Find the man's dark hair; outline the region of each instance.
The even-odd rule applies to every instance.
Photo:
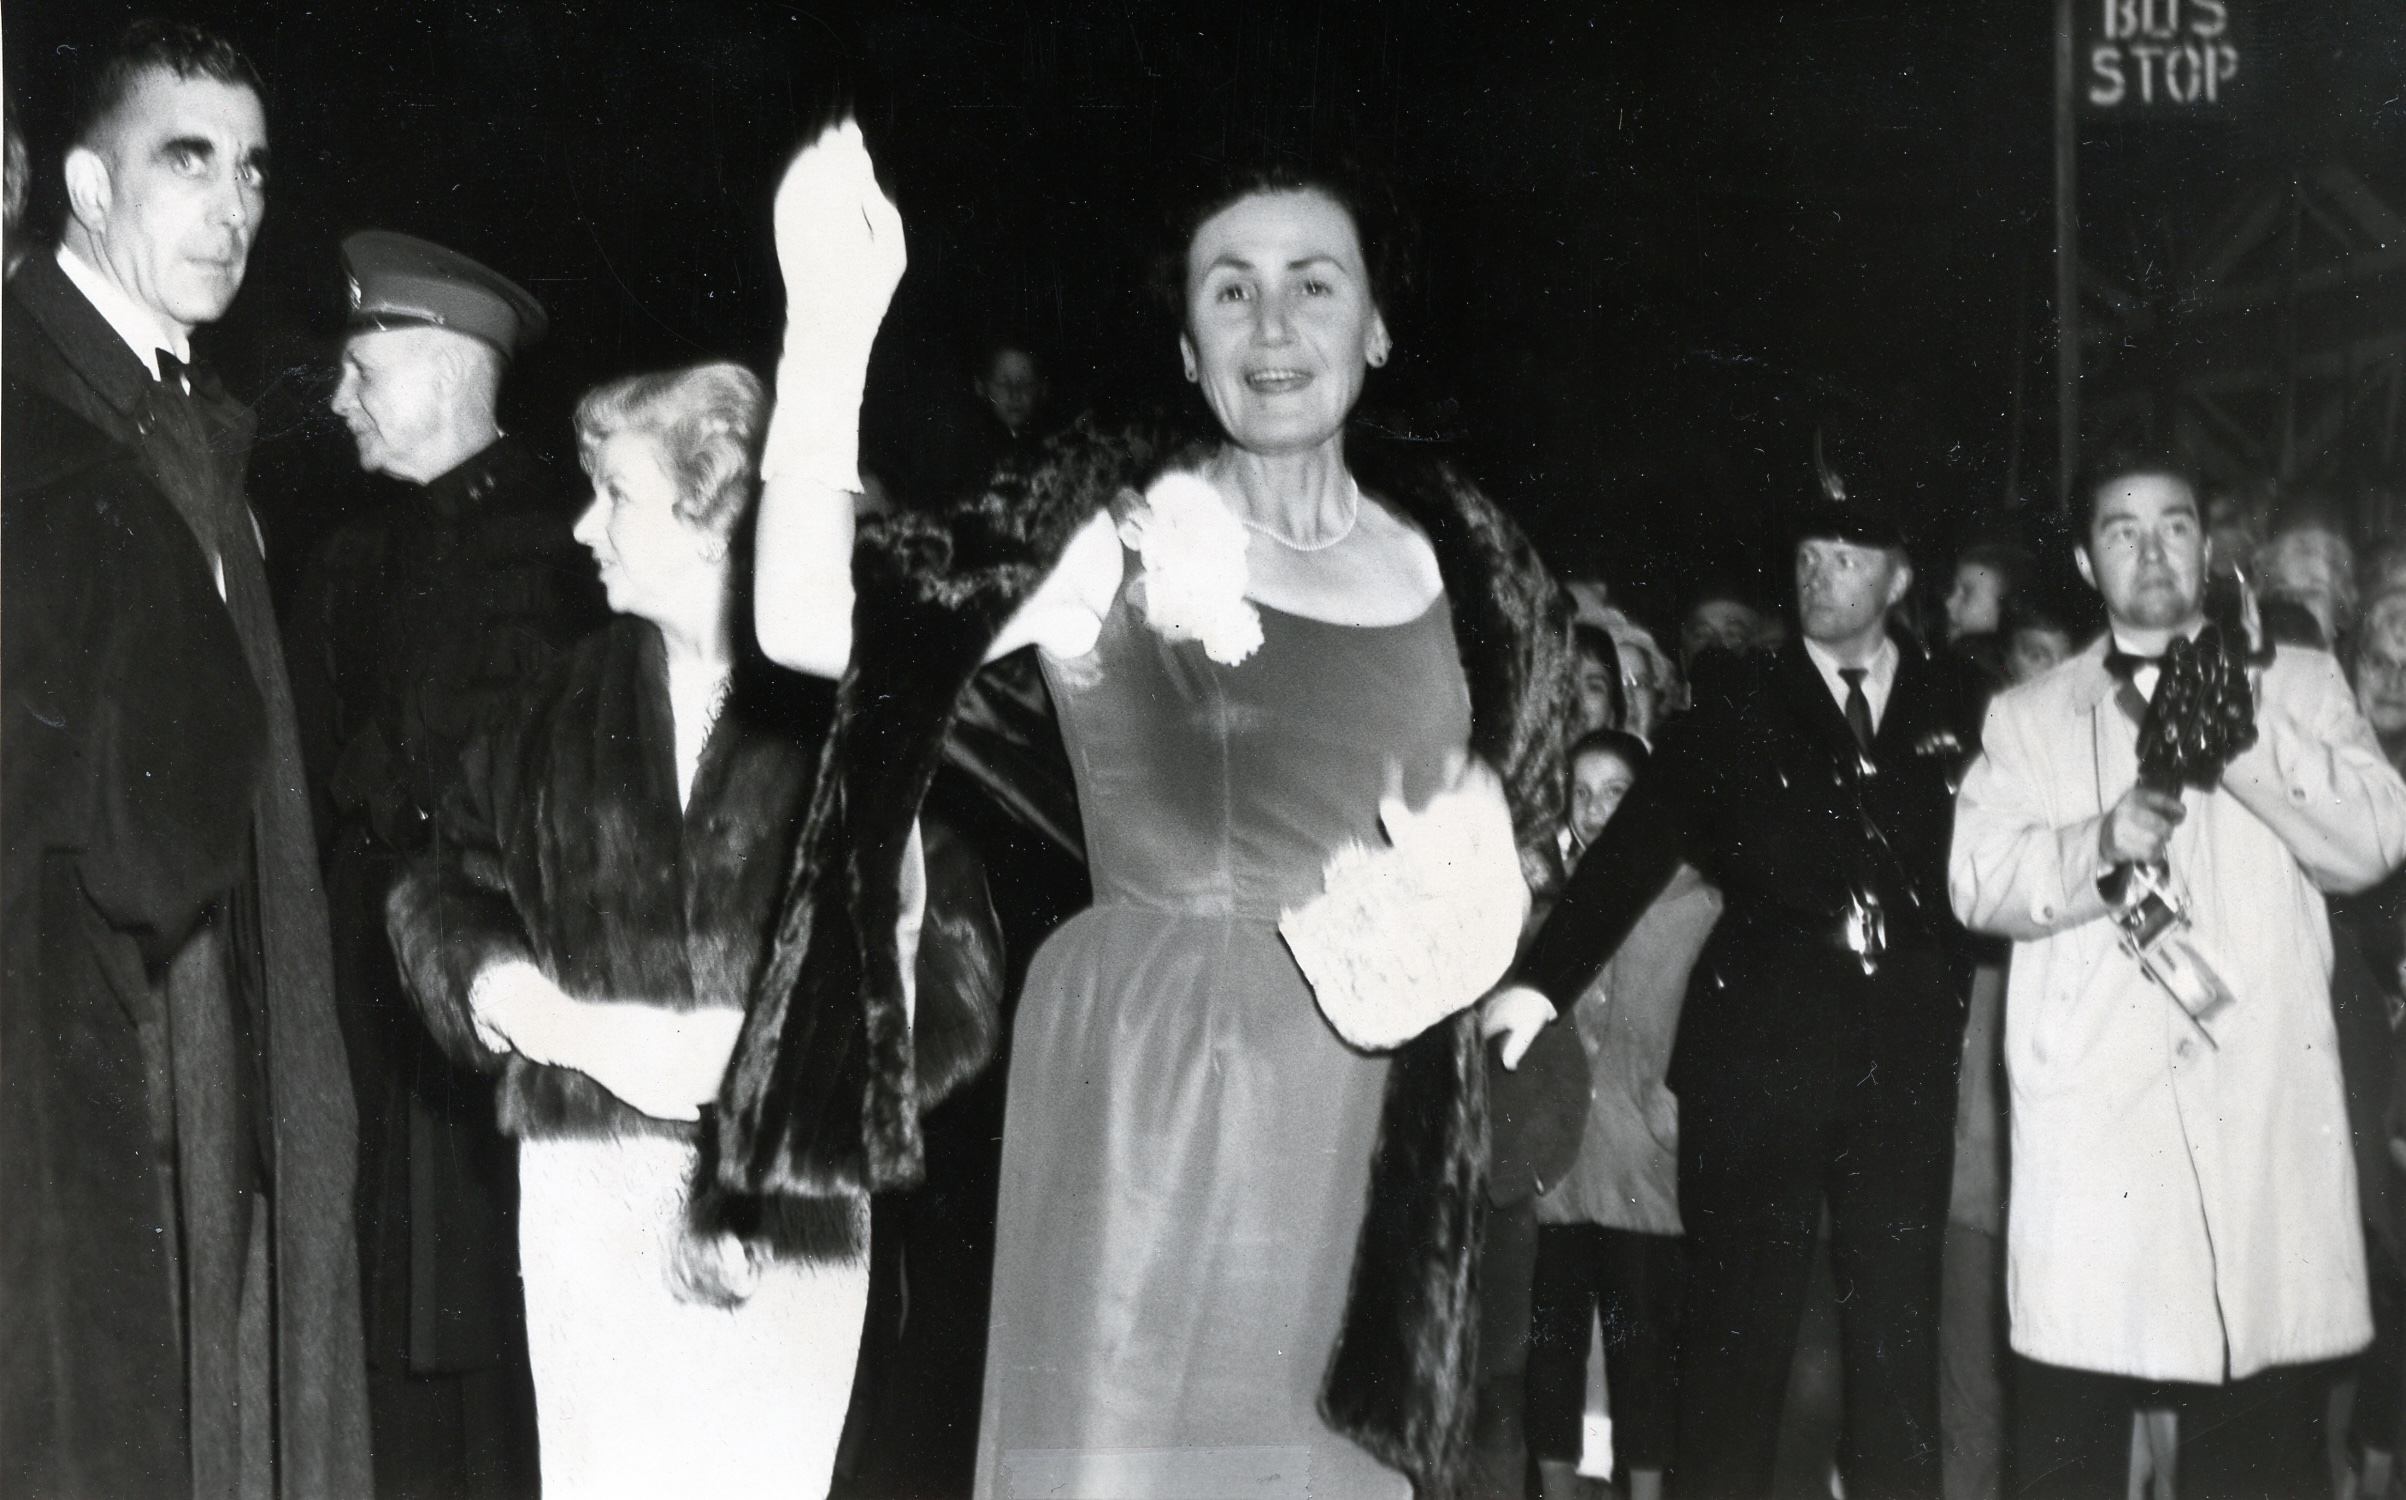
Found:
[[[151,19],[136,20],[122,32],[85,81],[76,101],[69,146],[91,148],[143,76],[162,71],[179,80],[206,79],[249,90],[265,106],[267,94],[263,81],[248,57],[226,39],[189,24]]]
[[[2106,485],[2132,476],[2149,475],[2170,478],[2184,485],[2198,505],[2201,524],[2203,519],[2202,491],[2195,470],[2168,450],[2152,448],[2113,448],[2080,468],[2072,493],[2073,541],[2084,549],[2089,542],[2099,494]]]

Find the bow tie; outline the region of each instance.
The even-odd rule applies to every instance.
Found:
[[[2122,682],[2131,682],[2139,670],[2151,668],[2161,669],[2164,657],[2132,654],[2113,646],[2106,654],[2103,664],[2108,673]]]

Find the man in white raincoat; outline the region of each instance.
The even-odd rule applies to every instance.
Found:
[[[2132,1406],[2161,1401],[2183,1410],[2182,1496],[2310,1494],[2325,1484],[2316,1422],[2323,1388],[2309,1366],[2359,1350],[2371,1337],[2363,1249],[2329,990],[2332,950],[2322,893],[2367,888],[2406,858],[2406,789],[2382,755],[2330,654],[2286,647],[2256,677],[2256,739],[2209,790],[2172,795],[2137,786],[2137,725],[2167,643],[2201,630],[2208,547],[2193,484],[2173,466],[2122,466],[2081,487],[2076,563],[2107,604],[2109,634],[2052,672],[1993,701],[1979,758],[1961,789],[1950,862],[1951,903],[1968,927],[2013,938],[2005,1043],[2013,1128],[2007,1282],[2016,1373],[2015,1462],[2019,1491],[2035,1495],[2124,1495]],[[2189,902],[2194,945],[2236,1002],[2202,1027],[2124,951],[2099,882],[2118,863],[2163,859]]]

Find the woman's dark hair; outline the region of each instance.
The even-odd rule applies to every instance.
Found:
[[[1252,196],[1307,192],[1321,194],[1342,208],[1353,223],[1362,251],[1373,304],[1390,323],[1411,286],[1418,230],[1388,183],[1350,166],[1308,166],[1284,159],[1222,166],[1179,196],[1165,214],[1161,242],[1150,269],[1151,290],[1176,322],[1184,323],[1188,251],[1202,226],[1225,209]]]
[[[1577,764],[1582,757],[1591,754],[1608,754],[1620,759],[1635,773],[1643,770],[1650,756],[1646,744],[1633,735],[1619,729],[1599,729],[1583,735],[1572,744],[1565,758],[1565,771],[1575,776]]]
[[[1594,661],[1605,668],[1612,723],[1617,726],[1627,720],[1627,706],[1623,685],[1623,669],[1618,645],[1609,631],[1600,625],[1585,620],[1573,622],[1574,648],[1581,659]]]

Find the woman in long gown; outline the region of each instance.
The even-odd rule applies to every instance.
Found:
[[[841,408],[813,393],[839,367],[791,300],[777,421],[839,451],[771,438],[757,594],[762,645],[789,665],[849,665],[828,780],[854,793],[806,862],[874,872],[925,782],[915,759],[974,663],[1032,640],[1040,645],[1077,777],[1096,899],[1037,955],[1016,1021],[977,1493],[996,1496],[1391,1495],[1451,1486],[1468,1442],[1486,1123],[1481,1027],[1518,1051],[1551,1011],[1519,994],[1470,1010],[1506,966],[1527,899],[1515,853],[1559,826],[1559,729],[1572,705],[1567,605],[1507,519],[1451,472],[1387,458],[1357,466],[1344,426],[1367,374],[1392,348],[1355,212],[1330,185],[1269,177],[1238,185],[1197,212],[1185,251],[1183,357],[1225,437],[1190,443],[1143,434],[1072,437],[1042,466],[945,516],[864,534],[852,559]],[[829,1033],[879,1031],[877,964],[828,920],[851,895],[804,879],[721,1102],[730,1188],[805,1194],[912,1170],[904,1132],[835,1136],[790,1102],[779,1080],[845,1064]],[[900,244],[860,166],[854,206],[805,152],[777,209],[790,299],[839,297],[832,227],[867,222]],[[1386,877],[1418,898],[1386,906],[1363,891]]]
[[[748,1221],[749,1245],[695,1213],[687,1188],[696,1171],[701,1107],[715,1094],[772,931],[809,791],[826,710],[802,681],[738,647],[731,550],[751,501],[765,401],[757,378],[735,365],[719,364],[610,382],[578,406],[579,445],[596,493],[575,534],[595,554],[617,621],[588,638],[470,746],[429,854],[402,881],[390,904],[391,933],[414,996],[437,1038],[465,1063],[498,1073],[501,1124],[519,1142],[520,1242],[546,1496],[825,1496],[851,1389],[867,1288],[864,1204]]]

